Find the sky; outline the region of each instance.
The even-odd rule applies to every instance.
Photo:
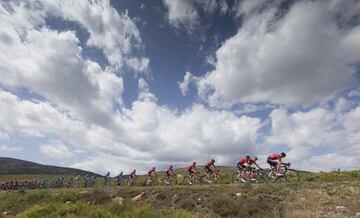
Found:
[[[100,173],[109,171],[113,174],[134,169],[144,172],[154,166],[161,170],[171,164],[177,167],[185,167],[194,160],[201,165],[214,157],[217,165],[235,166],[238,159],[244,155],[258,156],[260,166],[266,166],[266,157],[273,153],[284,152],[294,168],[313,171],[346,170],[360,167],[360,2],[355,0],[293,0],[158,0],[150,1],[128,0],[58,0],[0,0],[0,156],[11,157],[47,164],[80,168]]]

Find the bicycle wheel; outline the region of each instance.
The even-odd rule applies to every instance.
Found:
[[[287,182],[299,182],[300,180],[300,176],[299,172],[295,171],[297,170],[291,169],[287,169],[287,171],[285,173],[284,177]]]
[[[224,181],[224,176],[223,176],[219,174],[215,175],[214,174],[213,181],[214,183],[218,184],[222,184]]]
[[[241,177],[239,172],[235,172],[232,176],[232,183],[237,183],[241,182],[240,177]]]
[[[269,181],[269,177],[268,176],[270,172],[265,170],[261,170],[263,169],[259,170],[258,170],[256,174],[256,177],[258,182],[262,182],[265,183]]]

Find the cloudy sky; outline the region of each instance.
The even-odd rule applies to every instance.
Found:
[[[150,1],[128,0],[109,1],[65,0],[0,0],[0,156],[14,157],[42,163],[81,168],[103,173],[109,171],[116,173],[122,170],[127,172],[134,168],[143,172],[154,165],[161,169],[171,163],[180,168],[195,160],[200,164],[214,157],[219,165],[235,165],[236,159],[248,154],[258,156],[260,165],[266,166],[265,158],[269,153],[285,151],[295,168],[310,170],[354,169],[360,167],[360,1],[346,0],[291,1],[287,0],[158,0]]]

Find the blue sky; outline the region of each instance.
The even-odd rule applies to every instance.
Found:
[[[163,168],[170,164],[181,167],[196,159],[200,164],[214,157],[220,165],[234,165],[237,159],[248,154],[260,157],[260,165],[266,166],[266,156],[271,153],[285,151],[288,159],[297,168],[311,170],[353,169],[359,166],[360,134],[359,77],[360,67],[360,3],[356,1],[287,1],[235,0],[231,1],[179,0],[137,1],[132,0],[110,1],[36,1],[1,1],[0,8],[0,106],[0,155],[24,159],[42,163],[82,168],[102,173],[108,171],[115,173],[137,169],[142,172],[153,166]]]

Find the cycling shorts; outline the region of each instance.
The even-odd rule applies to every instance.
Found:
[[[195,173],[193,170],[189,170],[188,168],[187,173],[191,175]]]
[[[268,159],[267,162],[270,166],[275,167],[277,166],[277,162],[274,160]]]
[[[240,170],[243,169],[247,168],[247,166],[243,164],[237,163],[237,166]]]
[[[209,173],[213,171],[212,169],[205,167],[204,170],[206,173]]]
[[[165,174],[168,178],[169,177],[173,174],[166,172],[165,172]]]

